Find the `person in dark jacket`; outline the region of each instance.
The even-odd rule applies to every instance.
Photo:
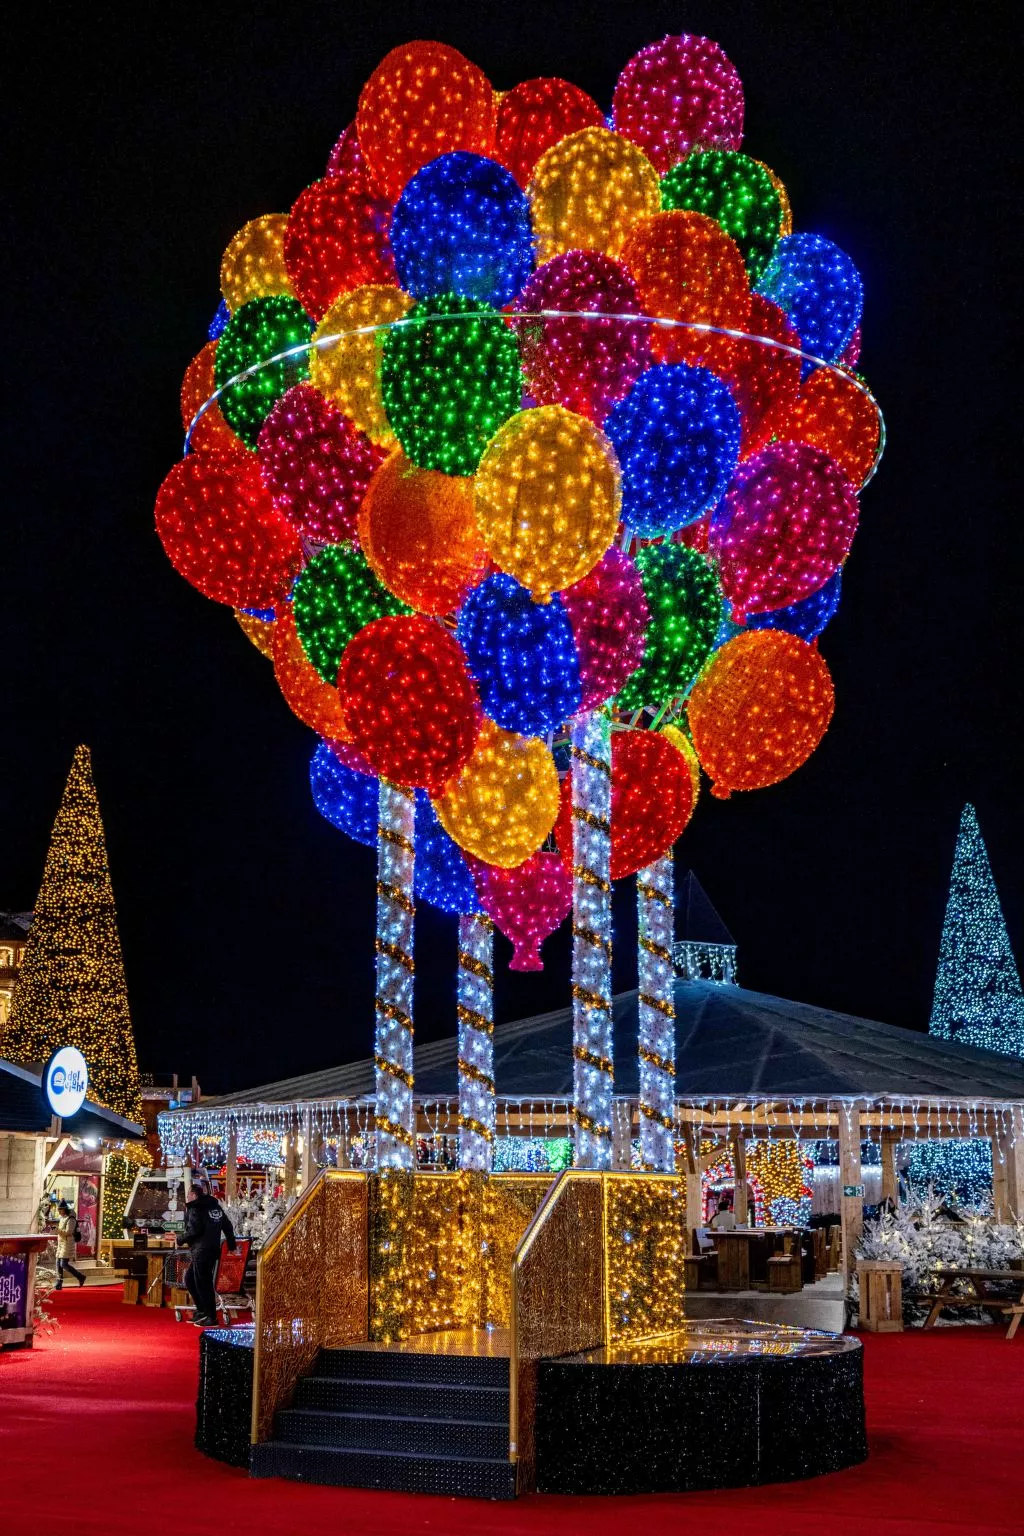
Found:
[[[184,1242],[191,1252],[191,1261],[185,1273],[184,1282],[195,1303],[194,1324],[200,1327],[214,1325],[216,1321],[215,1275],[222,1240],[226,1240],[230,1252],[235,1250],[235,1236],[230,1220],[217,1201],[197,1184],[193,1184],[186,1198]]]

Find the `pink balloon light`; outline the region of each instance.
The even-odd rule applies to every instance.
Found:
[[[744,103],[741,79],[720,45],[702,36],[685,35],[668,37],[641,50],[625,65],[614,91],[613,108],[615,130],[640,147],[663,176],[695,147],[738,150],[742,142]]]
[[[740,623],[746,614],[786,607],[820,588],[847,556],[857,525],[859,507],[855,490],[831,456],[805,443],[775,442],[739,466],[730,489],[713,514],[709,537],[709,548],[718,561],[723,590],[733,605],[733,617]]]
[[[557,852],[536,851],[523,863],[510,869],[491,866],[474,859],[470,861],[481,904],[486,912],[515,947],[509,968],[518,971],[538,971],[543,969],[540,947],[543,940],[558,928],[570,911],[572,903],[572,875]]]
[[[622,399],[652,359],[648,327],[615,319],[524,319],[515,324],[529,393],[538,404],[559,404],[600,424],[616,402]],[[513,312],[548,310],[614,315],[643,313],[633,280],[621,263],[598,251],[572,249],[549,260],[530,278],[513,306]]]
[[[582,690],[580,710],[590,710],[614,695],[643,660],[649,612],[639,571],[631,558],[620,550],[611,549],[585,578],[562,591],[562,602],[570,620],[578,654]]]
[[[325,172],[327,177],[365,178],[365,167],[357,136],[355,123],[351,122],[334,145],[329,156]]]
[[[262,478],[278,510],[300,531],[312,539],[328,543],[350,542],[354,539],[357,514],[374,472],[386,456],[385,450],[371,443],[334,405],[309,384],[298,384],[283,395],[265,420],[258,441]]]

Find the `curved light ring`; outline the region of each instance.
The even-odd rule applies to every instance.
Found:
[[[876,414],[879,427],[879,438],[874,460],[857,490],[862,491],[875,475],[886,445],[886,430],[884,416],[874,395],[858,376],[820,358],[777,339],[704,323],[634,314],[543,309],[535,311],[517,311],[514,315],[496,314],[495,318],[505,325],[523,319],[576,319],[656,326],[660,328],[719,335],[776,349],[818,368],[823,368],[853,384],[870,402]],[[195,428],[205,413],[232,387],[274,364],[306,356],[350,337],[371,335],[411,326],[470,320],[479,323],[483,317],[478,313],[465,312],[443,315],[407,316],[391,322],[370,324],[304,342],[254,364],[229,379],[206,400],[192,419],[185,436],[183,452],[188,453]]]

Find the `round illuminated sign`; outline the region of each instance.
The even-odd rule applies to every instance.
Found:
[[[54,1114],[63,1118],[68,1118],[76,1114],[85,1100],[88,1084],[88,1069],[84,1056],[76,1047],[66,1046],[56,1051],[47,1064],[43,1080],[43,1087],[46,1100]]]

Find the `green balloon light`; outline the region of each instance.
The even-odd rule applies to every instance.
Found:
[[[751,285],[755,286],[766,268],[781,232],[783,213],[781,197],[767,170],[760,162],[738,151],[713,150],[694,153],[671,169],[661,180],[662,205],[665,210],[694,210],[715,219],[738,246],[745,260]]]
[[[616,707],[628,710],[660,705],[687,692],[714,648],[722,617],[723,602],[714,568],[702,554],[684,545],[662,544],[643,548],[635,557],[650,614],[644,659],[616,696]]]
[[[419,467],[462,476],[473,475],[492,435],[521,405],[522,383],[516,339],[497,310],[486,303],[446,293],[418,303],[388,332],[383,345],[382,396],[388,419],[408,458]]]
[[[218,389],[247,369],[255,367],[257,371],[228,388],[218,401],[223,417],[243,441],[255,449],[262,423],[279,398],[293,385],[309,377],[308,353],[263,366],[268,359],[310,341],[314,323],[298,301],[282,294],[257,298],[242,305],[232,316],[218,340],[215,363],[215,379]]]
[[[332,684],[336,683],[342,654],[349,642],[364,626],[381,617],[412,612],[380,583],[361,552],[350,546],[331,545],[321,549],[302,571],[293,589],[293,609],[296,631],[308,659],[323,679]]]

